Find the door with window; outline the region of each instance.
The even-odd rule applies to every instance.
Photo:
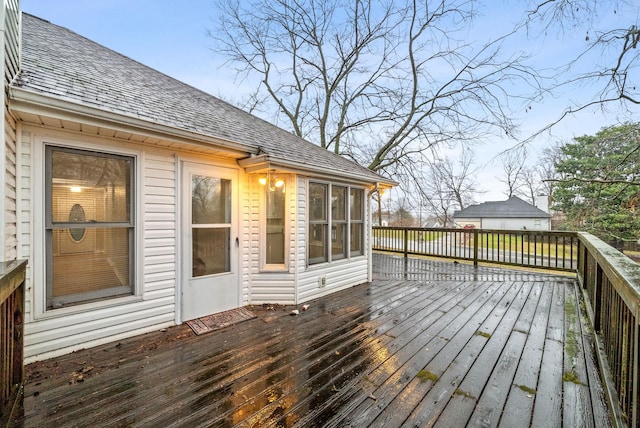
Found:
[[[239,244],[237,230],[237,172],[231,169],[219,168],[193,163],[184,163],[182,174],[182,209],[183,213],[182,242],[182,320],[184,321],[239,307],[242,303],[238,279],[237,256]]]

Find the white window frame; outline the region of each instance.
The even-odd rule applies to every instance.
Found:
[[[347,237],[349,242],[349,257],[356,257],[364,255],[365,251],[365,231],[366,225],[365,221],[366,215],[366,204],[367,202],[365,189],[357,187],[350,186],[349,190],[349,194],[347,196],[348,200],[349,226],[348,230],[349,236]],[[351,203],[351,191],[356,191],[361,193],[362,197],[361,205],[361,220],[353,220],[352,216]],[[352,228],[353,224],[357,224],[361,225],[361,230],[360,243],[361,247],[359,252],[355,252],[351,247],[351,238]]]
[[[338,182],[334,182],[312,179],[307,179],[307,196],[306,200],[307,208],[306,224],[307,234],[307,240],[305,249],[307,266],[315,266],[334,262],[338,262],[358,257],[362,257],[366,255],[365,244],[366,212],[366,190],[362,187]],[[346,209],[346,222],[340,221],[339,223],[346,224],[345,249],[344,256],[334,260],[332,257],[331,245],[333,225],[334,224],[332,216],[331,201],[333,186],[342,187],[346,189],[345,201]],[[358,220],[357,223],[362,225],[362,237],[361,235],[362,248],[360,253],[353,254],[351,250],[351,209],[350,196],[352,190],[361,191],[363,196],[362,201],[362,221]],[[318,184],[327,186],[325,205],[327,216],[326,222],[318,221],[312,221],[310,213],[311,209],[310,192],[310,188],[312,184]],[[326,224],[327,228],[325,239],[325,249],[326,260],[318,261],[311,261],[309,255],[309,247],[313,224]]]
[[[288,270],[289,263],[290,241],[290,191],[290,182],[289,177],[284,175],[284,185],[285,191],[283,192],[284,196],[284,226],[283,231],[284,235],[283,256],[284,263],[280,264],[273,264],[267,263],[267,217],[268,213],[267,204],[267,193],[270,192],[268,186],[258,185],[262,189],[260,199],[261,203],[260,207],[264,207],[262,215],[260,217],[260,270],[267,272],[280,272]],[[273,191],[281,191],[279,188]]]
[[[107,148],[99,138],[88,136],[76,139],[41,135],[35,135],[32,140],[32,156],[30,164],[33,172],[31,179],[31,190],[33,195],[30,206],[31,218],[33,226],[33,247],[31,251],[34,262],[33,267],[33,309],[31,313],[32,319],[36,320],[62,317],[75,314],[90,312],[98,309],[132,303],[143,300],[143,246],[142,198],[144,185],[142,177],[144,157],[142,152],[119,145]],[[46,201],[45,193],[46,185],[46,179],[45,168],[46,158],[45,154],[47,146],[81,150],[132,157],[134,162],[133,181],[134,203],[133,207],[134,231],[133,264],[130,268],[134,270],[133,294],[125,296],[77,304],[54,310],[47,310],[46,261],[47,256],[46,251],[45,215]]]

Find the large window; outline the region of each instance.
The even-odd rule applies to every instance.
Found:
[[[308,264],[314,264],[332,261],[363,254],[364,220],[364,190],[340,185],[309,182],[309,227]]]
[[[47,309],[55,309],[70,305],[134,293],[133,251],[134,245],[133,183],[134,158],[56,147],[46,147],[46,209],[45,216]]]

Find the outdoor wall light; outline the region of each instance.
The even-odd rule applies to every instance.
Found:
[[[277,189],[281,189],[284,194],[285,188],[285,181],[281,178],[274,174],[273,171],[269,170],[266,176],[261,176],[258,180],[260,184],[267,187],[269,191],[274,191]]]

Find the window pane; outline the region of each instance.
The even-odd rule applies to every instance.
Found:
[[[49,308],[59,308],[72,303],[91,300],[118,295],[133,293],[133,285],[131,280],[130,251],[129,245],[131,229],[127,228],[86,228],[82,237],[78,239],[72,233],[73,229],[53,229],[51,236],[49,251],[52,255],[51,259],[50,286],[47,303]]]
[[[273,191],[266,190],[266,208],[267,212],[266,219],[266,264],[284,264],[285,230],[285,193],[277,189]]]
[[[351,189],[350,196],[350,213],[352,221],[363,221],[363,199],[364,191],[356,189]]]
[[[210,177],[198,176],[192,176],[192,224],[225,224],[231,222],[231,180]]]
[[[310,228],[309,251],[309,262],[310,264],[323,262],[327,261],[326,246],[326,238],[327,226],[324,224],[313,224]]]
[[[194,278],[195,277],[226,272],[230,272],[230,228],[225,227],[221,228],[192,228],[192,273]]]
[[[311,221],[327,221],[326,202],[327,190],[327,186],[322,184],[312,183],[310,185],[309,208],[310,212],[309,217]]]
[[[347,218],[346,213],[346,188],[344,187],[333,185],[332,190],[331,207],[332,221],[346,221]]]
[[[332,234],[331,238],[332,242],[332,260],[340,259],[346,257],[346,223],[342,223],[338,224],[334,224],[332,227]]]
[[[363,223],[352,223],[351,226],[350,249],[352,255],[359,255],[363,254],[363,247],[362,243],[363,235]]]
[[[76,218],[72,221],[93,223],[100,222],[130,222],[130,190],[133,160],[128,158],[87,154],[70,151],[53,150],[51,152],[51,180],[52,204],[51,218],[53,223],[64,223],[70,221],[71,209],[77,205],[76,212],[81,209],[85,211],[85,219]]]
[[[47,200],[45,220],[47,270],[46,275],[47,309],[61,308],[67,305],[134,293],[133,268],[131,264],[134,238],[132,199],[134,158],[122,156],[55,147],[46,147],[46,190]]]

